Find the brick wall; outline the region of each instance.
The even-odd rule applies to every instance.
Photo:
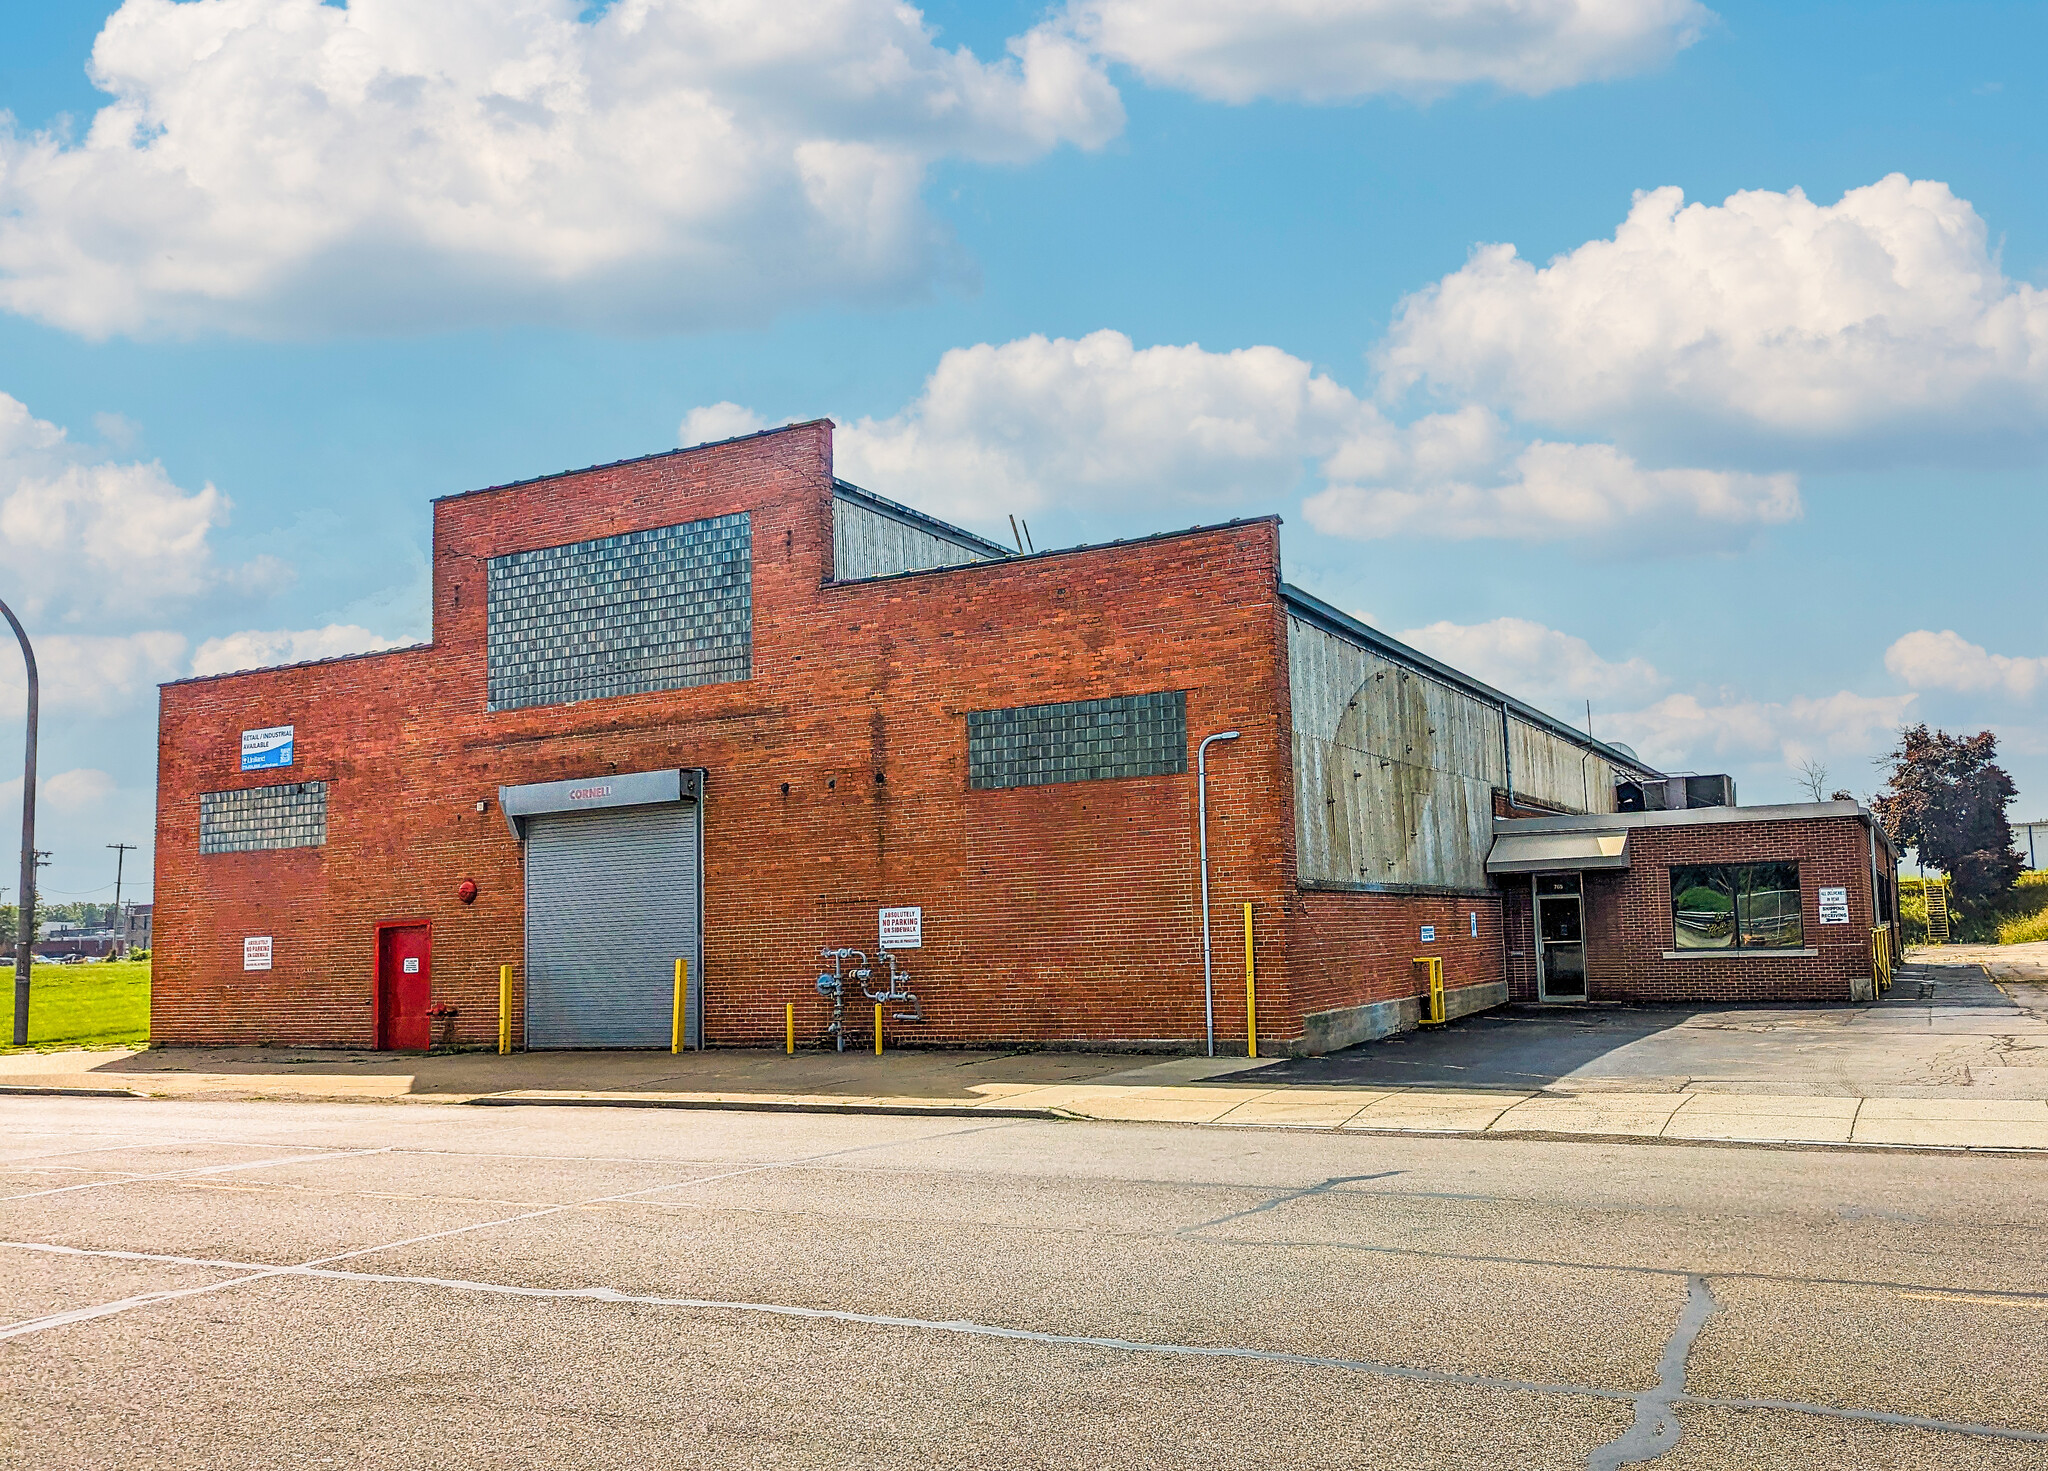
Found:
[[[1293,899],[1288,932],[1289,1009],[1297,1015],[1418,995],[1411,962],[1428,954],[1442,957],[1445,989],[1499,982],[1503,974],[1500,895],[1441,895],[1303,890]],[[1434,925],[1437,938],[1425,943],[1419,935],[1424,925]],[[1476,914],[1478,935],[1471,934]]]
[[[1846,1001],[1852,978],[1869,976],[1868,943],[1873,922],[1868,836],[1860,821],[1847,817],[1635,827],[1629,833],[1630,870],[1586,875],[1585,890],[1589,997],[1596,1000]],[[1664,959],[1674,946],[1668,869],[1675,864],[1786,861],[1798,861],[1805,948],[1818,950],[1815,956],[1761,952],[1707,952],[1681,959]],[[1825,885],[1848,889],[1850,923],[1821,926],[1817,891]]]
[[[1220,953],[1231,956],[1241,900],[1261,912],[1262,1032],[1298,1035],[1281,908],[1293,834],[1276,522],[1269,520],[1128,544],[851,584],[831,584],[831,425],[818,425],[476,493],[435,505],[434,644],[420,649],[172,684],[162,691],[154,1036],[165,1042],[373,1043],[375,925],[399,919],[432,922],[434,1000],[458,1007],[461,1039],[494,1039],[498,965],[521,960],[522,855],[494,801],[498,785],[675,766],[705,768],[707,1038],[716,1045],[779,1041],[785,1001],[797,1003],[800,1035],[816,1035],[827,1013],[812,984],[821,945],[873,946],[876,907],[924,905],[925,949],[905,956],[929,1020],[901,1041],[1192,1044],[1203,1030],[1191,774],[978,792],[967,786],[966,711],[1183,688],[1191,737],[1235,727],[1243,739],[1211,750],[1210,848]],[[491,556],[741,511],[753,517],[753,677],[745,681],[496,713],[486,710],[483,564]],[[290,780],[329,782],[327,844],[320,848],[201,856],[197,851],[199,794]],[[237,771],[240,730],[288,723],[297,726],[296,763],[287,773]],[[274,935],[275,969],[243,973],[241,938]],[[1341,966],[1320,957],[1309,995],[1344,994]],[[455,897],[465,877],[481,887],[472,906]]]

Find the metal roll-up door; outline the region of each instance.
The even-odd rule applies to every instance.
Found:
[[[699,804],[681,803],[535,815],[525,819],[526,921],[526,1045],[534,1048],[667,1047],[671,1040],[674,964],[679,957],[689,959],[691,973],[690,1040],[701,1041]]]

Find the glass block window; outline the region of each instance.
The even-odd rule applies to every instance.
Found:
[[[1185,773],[1188,769],[1185,692],[1171,691],[1073,702],[972,712],[966,715],[970,785],[976,789],[1030,786],[1065,782]]]
[[[750,517],[743,513],[492,558],[487,563],[488,709],[498,711],[748,679],[751,674],[751,590]]]
[[[200,854],[209,854],[323,846],[326,838],[327,784],[321,780],[200,795]]]

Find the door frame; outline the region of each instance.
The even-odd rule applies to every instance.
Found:
[[[430,964],[433,953],[433,923],[430,917],[414,917],[373,922],[372,951],[372,1037],[370,1051],[385,1050],[382,1046],[385,1034],[381,966],[384,931],[395,929],[424,928],[427,933],[427,947]],[[428,977],[430,1005],[433,994],[432,972],[430,968]]]
[[[1531,873],[1531,922],[1535,961],[1535,976],[1539,1001],[1552,1004],[1582,1004],[1590,1000],[1590,973],[1588,964],[1585,915],[1586,900],[1583,874],[1573,873],[1578,882],[1578,892],[1573,895],[1543,895],[1538,892],[1539,881],[1544,875]],[[1583,980],[1581,993],[1575,995],[1553,996],[1549,994],[1540,909],[1544,899],[1561,899],[1567,897],[1575,898],[1580,908],[1580,940],[1576,942],[1580,947]]]

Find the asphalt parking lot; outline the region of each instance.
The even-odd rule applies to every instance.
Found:
[[[1644,1091],[1696,1089],[1865,1097],[1962,1097],[1981,1092],[2018,1099],[2048,1099],[2048,999],[2037,984],[1994,984],[1977,965],[1912,966],[1881,1002],[1859,1005],[1512,1006],[1467,1017],[1442,1030],[1407,1032],[1322,1058],[1290,1060],[1260,1074],[1275,1081],[1348,1086],[1387,1085],[1522,1089],[1559,1085]]]
[[[1567,1143],[1088,1123],[627,1110],[19,1098],[5,1098],[0,1370],[15,1466],[1165,1466],[1604,1467],[1658,1459],[1668,1467],[2037,1467],[2048,1463],[2048,1252],[2038,1225],[2048,1198],[2048,1158],[1930,1153]]]

